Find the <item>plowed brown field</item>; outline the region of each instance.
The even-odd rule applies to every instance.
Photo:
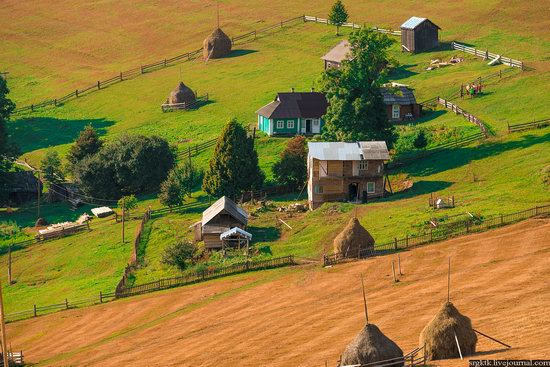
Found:
[[[386,256],[324,269],[311,265],[248,274],[89,308],[69,311],[10,324],[8,334],[14,349],[23,349],[28,361],[42,365],[165,366],[323,366],[326,359],[333,366],[346,345],[363,326],[364,320],[359,274],[365,275],[371,322],[376,324],[406,352],[417,346],[419,333],[446,298],[447,256],[452,258],[452,300],[460,311],[472,318],[474,327],[513,346],[509,351],[485,339],[480,339],[477,359],[550,358],[550,219],[536,219],[488,232],[455,239],[401,253],[403,274],[399,283],[394,284],[391,278],[391,262],[396,257]],[[438,364],[445,366],[466,366],[468,361],[452,360]]]

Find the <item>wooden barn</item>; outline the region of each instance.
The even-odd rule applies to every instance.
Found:
[[[19,171],[15,172],[10,172],[6,173],[6,186],[2,188],[5,197],[10,204],[14,205],[18,205],[28,201],[37,200],[38,192],[42,193],[43,188],[43,184],[36,178],[32,172],[28,171]]]
[[[406,86],[402,85],[390,85],[392,84],[384,86],[381,90],[386,108],[388,119],[393,122],[410,121],[420,117],[422,113],[422,106],[417,103],[415,96],[412,90]]]
[[[413,16],[401,25],[401,35],[402,51],[414,53],[422,52],[439,46],[439,31],[441,28],[426,18],[415,17]]]
[[[202,220],[194,224],[194,237],[195,241],[204,241],[205,249],[222,249],[223,245],[222,240],[232,234],[249,235],[244,230],[248,222],[248,213],[229,198],[223,196],[202,213]],[[235,231],[231,232],[234,228],[238,228],[243,231]]]
[[[335,68],[340,68],[343,61],[348,59],[350,55],[350,45],[347,39],[340,42],[326,54],[321,58],[324,62],[324,69]]]

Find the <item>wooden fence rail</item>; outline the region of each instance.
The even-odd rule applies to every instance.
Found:
[[[550,125],[550,118],[546,118],[548,119],[544,119],[536,121],[531,122],[508,125],[508,133],[516,132],[533,129],[540,128],[542,128]]]
[[[17,365],[24,365],[24,360],[23,351],[17,352],[7,351],[8,357],[8,361],[10,366]],[[4,367],[3,354],[4,353],[0,353],[0,367]]]
[[[374,246],[373,248],[362,249],[356,253],[337,253],[323,256],[323,262],[324,266],[332,265],[347,261],[393,253],[400,250],[439,241],[458,236],[475,232],[479,232],[524,220],[530,218],[542,215],[550,215],[550,204],[542,206],[538,206],[525,210],[505,215],[499,215],[477,222],[470,220],[457,222],[452,225],[448,225],[442,228],[433,230],[416,236],[409,236],[399,239],[395,238],[394,241]]]
[[[305,15],[303,18],[305,22],[312,22],[324,24],[329,25],[334,25],[328,19]],[[371,27],[371,29],[379,33],[387,34],[397,36],[401,36],[401,30],[395,30],[387,29],[376,27]],[[355,29],[359,29],[364,26],[355,23],[349,22],[344,23],[340,26]]]
[[[186,285],[220,277],[256,270],[273,268],[287,266],[295,264],[293,255],[288,256],[259,261],[249,261],[232,265],[226,267],[212,268],[177,277],[160,279],[156,281],[129,287],[117,289],[115,293],[116,298],[123,298],[162,290]]]
[[[489,131],[483,121],[470,113],[466,111],[457,105],[449,101],[442,98],[438,97],[438,103],[442,105],[446,108],[456,113],[461,115],[469,121],[473,123],[478,126],[482,134],[487,138],[489,134]]]
[[[484,58],[486,60],[499,58],[499,61],[504,64],[512,67],[516,67],[524,70],[525,66],[523,62],[518,60],[513,59],[492,53],[487,50],[481,50],[461,44],[456,42],[452,42],[451,47],[456,50],[462,51],[476,56]]]
[[[203,96],[197,97],[195,101],[193,102],[188,103],[186,102],[171,104],[166,103],[161,105],[161,108],[162,112],[169,112],[181,110],[188,110],[195,109],[208,102],[209,101],[209,97],[208,92],[207,94]]]

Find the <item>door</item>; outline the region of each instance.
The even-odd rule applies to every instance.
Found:
[[[305,120],[306,124],[306,133],[310,134],[312,131],[312,121],[311,119],[307,119]]]
[[[312,133],[315,134],[319,134],[320,132],[320,120],[318,119],[314,119],[312,125]]]
[[[349,201],[354,202],[358,201],[359,198],[358,193],[358,183],[351,183],[350,185],[349,183],[348,189]]]

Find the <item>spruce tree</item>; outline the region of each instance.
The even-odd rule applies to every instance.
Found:
[[[68,153],[66,158],[69,163],[67,168],[69,172],[73,171],[74,166],[84,159],[85,157],[90,156],[98,152],[101,148],[103,144],[98,135],[96,131],[92,125],[87,125],[80,133],[78,138],[75,142],[71,147]]]
[[[213,158],[211,159],[203,181],[203,190],[213,196],[218,197],[223,195],[234,198],[241,194],[242,192],[261,188],[264,180],[264,175],[259,166],[258,161],[258,157],[253,145],[253,139],[248,137],[245,129],[238,123],[236,119],[232,119],[224,127],[216,145]]]
[[[307,155],[306,142],[304,136],[296,136],[288,141],[284,151],[281,153],[279,161],[276,162],[273,167],[273,172],[278,181],[279,182],[290,186],[294,189],[301,188],[304,184],[307,178],[307,168],[306,163]]]
[[[344,5],[341,0],[336,0],[331,9],[330,13],[328,17],[329,21],[336,26],[336,35],[339,36],[339,27],[348,21],[348,14],[346,9]]]

